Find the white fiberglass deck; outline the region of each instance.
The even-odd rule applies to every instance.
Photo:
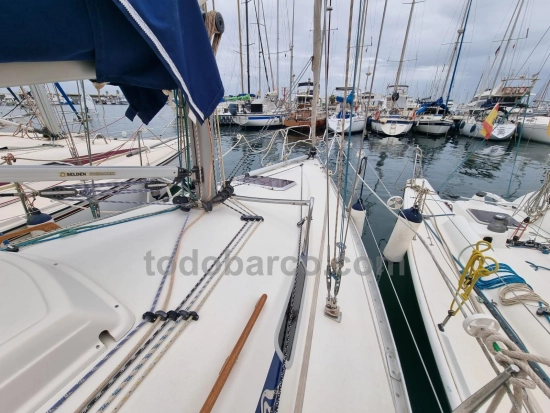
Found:
[[[472,245],[486,237],[493,237],[492,250],[484,253],[485,257],[493,257],[501,264],[508,265],[533,288],[535,292],[548,301],[550,297],[550,271],[542,269],[536,271],[526,261],[550,268],[550,257],[535,249],[507,247],[505,241],[512,236],[513,228],[501,234],[488,231],[487,224],[476,221],[468,210],[475,209],[511,215],[519,222],[526,216],[522,211],[516,214],[519,201],[513,203],[501,202],[497,205],[493,202],[485,202],[483,197],[474,196],[471,200],[451,202],[442,200],[426,180],[415,180],[416,184],[423,186],[431,191],[427,196],[423,209],[424,221],[417,233],[426,241],[432,254],[444,271],[449,283],[445,281],[423,243],[416,237],[412,241],[407,254],[417,297],[426,329],[449,402],[453,409],[497,375],[475,339],[466,333],[462,325],[464,317],[460,312],[447,323],[444,333],[437,326],[445,319],[452,300],[449,284],[456,290],[458,282],[458,274],[445,250],[442,240],[446,242],[451,254],[464,266],[472,253]],[[482,290],[482,292],[501,314],[523,342],[530,353],[545,357],[550,357],[549,337],[550,323],[546,318],[536,315],[537,303],[518,304],[507,306],[503,305],[499,297],[499,288]],[[540,390],[528,391],[529,398],[535,406],[540,406],[538,412],[550,411],[550,401]],[[539,222],[529,226],[522,240],[533,238],[533,231],[541,233],[540,241],[549,236],[547,223],[541,227]],[[410,208],[415,202],[416,192],[407,187],[404,198],[404,208]],[[511,404],[509,397],[505,396],[497,411],[510,412]],[[468,305],[471,309],[477,301],[477,294],[473,291]],[[476,306],[484,314],[490,315],[488,308],[481,302]],[[490,404],[486,403],[479,411],[484,411]],[[550,370],[541,364],[546,373]]]
[[[267,412],[272,410],[273,378],[269,379],[270,365],[280,366],[280,350],[277,340],[294,279],[299,238],[298,222],[309,213],[307,206],[251,202],[234,203],[227,200],[227,205],[264,217],[264,221],[246,224],[239,213],[223,205],[218,205],[209,214],[195,209],[188,214],[179,210],[23,248],[16,255],[0,251],[1,278],[16,262],[48,260],[45,267],[71,272],[112,297],[104,302],[121,313],[128,312],[134,320],[129,325],[119,322],[116,327],[128,330],[138,325],[144,312],[149,310],[162,277],[156,265],[162,257],[169,257],[184,223],[188,220],[176,263],[187,257],[188,270],[195,250],[198,266],[193,275],[185,275],[177,268],[165,310],[173,310],[191,290],[213,260],[202,266],[204,257],[217,257],[244,226],[241,241],[230,249],[229,256],[242,258],[243,270],[233,261],[231,274],[213,273],[212,280],[189,310],[195,309],[204,298],[198,321],[181,322],[105,410],[112,411],[131,394],[120,410],[127,412],[199,412],[261,295],[267,293],[267,301],[212,411],[219,412]],[[343,276],[338,302],[343,314],[341,324],[326,318],[323,312],[326,294],[325,268],[327,239],[325,234],[326,176],[318,160],[309,160],[269,172],[269,176],[296,181],[296,185],[284,191],[274,191],[254,185],[236,185],[236,195],[269,198],[314,200],[309,249],[309,267],[298,317],[296,338],[283,382],[279,412],[395,412],[410,412],[404,380],[372,270],[366,264],[364,248],[352,222],[345,254],[352,264],[346,264],[349,274]],[[72,348],[74,353],[57,359],[58,374],[52,377],[47,369],[33,372],[32,362],[20,353],[15,370],[30,375],[26,386],[14,387],[14,376],[0,374],[0,397],[7,412],[45,411],[51,407],[115,346],[116,342],[103,335],[102,339],[91,337],[90,348]],[[66,400],[57,411],[74,412],[141,338],[147,335],[152,324],[147,323]],[[2,308],[1,332],[19,324],[27,327],[16,336],[0,338],[0,365],[6,363],[4,350],[12,340],[33,330],[33,323],[20,312],[14,296],[8,308]],[[159,340],[160,335],[89,411],[96,411]],[[149,206],[104,220],[109,221],[163,209],[158,206]],[[31,276],[18,273],[11,290],[24,302],[29,299],[17,285]],[[76,330],[65,331],[44,331],[49,339],[64,340],[69,332],[78,335]],[[156,308],[160,310],[166,299],[171,281],[168,276]],[[330,190],[331,225],[338,198]],[[156,357],[169,348],[146,377],[141,379]],[[147,253],[156,258],[149,270],[156,274],[147,275]],[[34,315],[36,322],[50,315],[45,311]],[[40,340],[30,344],[40,351]],[[97,314],[88,313],[90,320],[96,320]],[[314,269],[315,258],[321,265]],[[175,323],[170,322],[163,334]],[[280,265],[285,260],[286,272]]]

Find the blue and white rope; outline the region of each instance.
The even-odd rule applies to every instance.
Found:
[[[155,352],[171,334],[183,319],[184,318],[178,318],[172,325],[159,339],[134,368],[130,374],[124,379],[116,390],[114,390],[107,400],[96,412],[103,412],[139,371],[148,360],[153,356]],[[241,242],[252,226],[253,225],[248,225],[244,231],[231,248],[229,249],[228,254],[225,255],[221,261],[218,260],[212,264],[209,269],[210,274],[203,285],[197,292],[186,308],[188,311],[190,308],[202,294],[211,281],[219,271],[228,258],[234,250]],[[219,262],[219,266],[216,271],[210,273],[210,271],[216,264],[216,262]]]
[[[169,322],[171,320],[165,320],[157,330],[151,335],[122,367],[110,379],[94,396],[82,409],[79,413],[87,413],[91,408],[105,393],[139,356],[165,327]],[[198,287],[208,275],[220,259],[231,246],[250,222],[245,222],[238,232],[223,250],[216,259],[199,280],[175,310],[176,312],[180,310]]]
[[[96,371],[108,360],[146,323],[142,321],[131,331],[108,353],[89,371],[56,402],[53,406],[48,409],[47,413],[51,413],[58,409],[78,388],[92,376],[95,371]],[[180,232],[168,264],[156,294],[151,309],[151,313],[155,310],[158,300],[163,288],[166,279],[169,272],[184,231],[188,221],[190,213],[187,213],[185,221]]]

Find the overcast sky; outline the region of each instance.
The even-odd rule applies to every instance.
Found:
[[[543,88],[550,76],[550,63],[545,63],[550,51],[550,0],[473,0],[455,83],[451,97],[457,102],[470,101],[484,71],[486,72],[507,29],[517,4],[524,3],[514,34],[500,77],[512,72],[530,76],[540,71],[535,93]],[[410,85],[410,96],[438,98],[441,94],[435,91],[437,85],[442,86],[453,45],[467,0],[426,0],[415,5],[400,83]],[[225,18],[225,30],[218,51],[217,60],[227,95],[246,92],[246,33],[244,0],[214,0],[216,8]],[[412,0],[389,0],[382,37],[373,92],[385,93],[387,84],[394,84]],[[277,0],[249,0],[250,81],[252,94],[259,90],[258,34],[256,8],[261,2],[264,8],[259,10],[262,41],[268,68],[269,84],[277,83],[277,12]],[[328,94],[336,87],[344,85],[350,0],[332,0]],[[359,88],[365,89],[365,72],[372,72],[381,23],[384,0],[355,0],[352,33],[349,86],[353,77],[357,23],[360,4],[368,4],[365,44]],[[313,75],[309,67],[304,70],[312,54],[313,0],[295,0],[294,47],[294,73],[297,78],[303,72],[302,81]],[[290,80],[290,53],[293,0],[279,0],[279,87],[288,87]],[[244,90],[241,89],[237,3],[241,4],[241,19],[244,72]],[[262,94],[268,92],[263,59],[261,65]],[[77,92],[73,82],[63,84],[68,93]],[[86,82],[87,93],[96,93],[90,82]],[[324,65],[320,83],[323,91],[325,86]],[[117,87],[107,86],[106,90],[113,94]],[[271,57],[272,77],[267,56]],[[212,10],[212,0],[208,0],[208,8]],[[497,57],[503,56],[504,44]],[[489,86],[482,80],[481,85]]]
[[[411,96],[437,98],[433,89],[434,79],[444,78],[451,50],[456,39],[466,0],[426,0],[415,5],[405,58],[404,70],[400,83],[409,84]],[[510,22],[516,5],[523,0],[473,0],[452,96],[457,102],[470,100],[488,63],[488,57],[493,58]],[[524,0],[523,10],[518,20],[513,38],[508,51],[500,77],[511,72],[532,75],[540,70],[540,80],[535,87],[535,92],[543,87],[550,74],[550,62],[542,66],[550,51],[550,33],[545,34],[550,25],[550,0]],[[394,83],[412,1],[389,0],[382,38],[374,87],[375,92],[384,93],[387,85]],[[241,93],[237,0],[216,0],[215,7],[224,16],[225,28],[217,57],[227,95]],[[266,26],[260,11],[262,39],[271,84],[271,76],[267,59],[267,46],[264,29],[267,33],[274,77],[276,80],[276,0],[254,0],[249,2],[250,69],[251,93],[258,92],[258,32],[254,3],[263,2]],[[335,87],[344,85],[345,64],[350,0],[332,0],[332,13],[330,49],[329,94]],[[298,77],[312,53],[313,0],[295,0],[294,73]],[[289,86],[290,46],[292,22],[292,0],[279,0],[279,81],[281,88]],[[366,70],[372,72],[381,23],[384,0],[369,0],[365,41],[368,51],[363,54],[360,88],[364,90]],[[355,46],[356,30],[360,0],[355,0],[351,46]],[[244,4],[241,0],[241,22],[243,45],[246,44],[245,31]],[[262,60],[262,93],[268,92]],[[353,51],[350,65],[350,85],[353,72]],[[309,68],[302,79],[306,80],[313,75]],[[245,70],[245,88],[246,92],[246,55],[243,55]],[[502,45],[498,58],[503,54],[506,45]],[[321,83],[323,89],[325,75],[323,70]]]

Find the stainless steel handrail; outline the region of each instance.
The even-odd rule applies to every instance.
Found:
[[[313,208],[314,204],[314,199],[315,198],[311,197],[308,203],[309,203],[308,214],[306,222],[306,226],[304,240],[303,249],[302,249],[307,260],[308,255],[309,241],[309,236],[312,217]]]
[[[311,224],[313,208],[314,204],[314,198],[312,197],[308,200],[297,200],[279,199],[267,198],[251,197],[234,195],[232,198],[236,200],[248,202],[266,203],[277,204],[295,205],[302,206],[309,205],[308,212],[305,224],[306,224],[305,234],[303,246],[302,250],[305,254],[307,258],[309,243],[309,236]]]

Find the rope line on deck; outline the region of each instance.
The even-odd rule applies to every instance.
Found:
[[[143,344],[122,367],[119,371],[116,372],[111,378],[88,402],[83,408],[78,410],[82,413],[87,413],[93,406],[107,391],[116,381],[130,366],[166,326],[171,320],[167,318],[161,325]],[[225,253],[235,241],[250,222],[245,222],[238,232],[230,241],[220,254],[183,300],[181,302],[175,310],[176,312],[182,309],[190,297],[196,290]]]
[[[278,413],[282,388],[286,370],[286,364],[290,342],[290,336],[289,332],[293,321],[294,321],[293,314],[294,302],[296,294],[299,266],[300,266],[300,258],[302,251],[302,232],[304,220],[302,220],[298,223],[299,229],[297,261],[293,284],[293,285],[288,307],[287,308],[287,324],[285,328],[284,337],[285,343],[284,341],[283,357],[279,379],[275,393],[275,399],[273,405],[273,413]]]
[[[159,361],[169,348],[190,323],[190,319],[181,324],[180,328],[175,332],[173,337],[169,340],[157,356],[147,367],[142,374],[113,410],[113,412],[118,411],[131,395],[135,393],[136,388],[141,384],[144,379]],[[196,307],[194,311],[199,311],[202,307],[212,292],[223,278],[233,261],[239,254],[242,249],[246,244],[258,227],[260,222],[257,223],[249,234],[245,241],[241,243],[239,248],[233,257],[230,259],[225,271],[221,272],[216,280]],[[213,274],[201,290],[202,291],[215,276],[215,274]],[[249,226],[239,241],[240,242],[246,233],[253,226]],[[182,319],[178,319],[174,324],[179,324]],[[199,296],[198,294],[193,301],[193,304]],[[233,251],[236,245],[230,250]],[[188,308],[192,305],[190,304]]]
[[[46,412],[51,413],[56,410],[85,382],[108,360],[146,323],[142,321],[132,330],[109,352],[73,386]],[[163,288],[167,275],[171,267],[182,238],[186,228],[190,213],[187,213],[184,223],[178,237],[168,264],[152,304],[151,311],[154,311],[155,308]],[[164,307],[167,303],[169,294],[168,294],[164,304]],[[168,212],[166,211],[161,211],[161,213]]]

